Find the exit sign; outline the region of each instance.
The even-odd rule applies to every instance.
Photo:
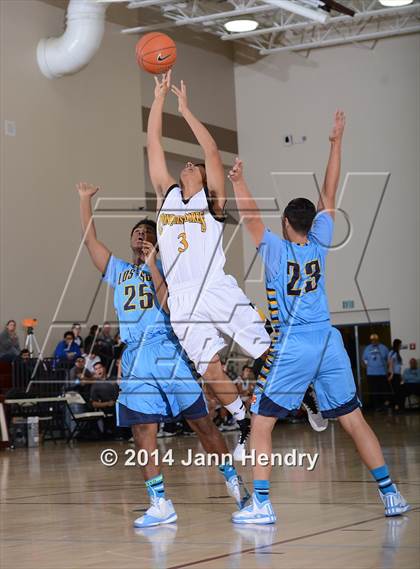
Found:
[[[352,300],[346,300],[342,301],[342,308],[345,310],[353,309],[354,307],[354,301]]]

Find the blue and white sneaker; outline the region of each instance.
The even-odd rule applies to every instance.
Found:
[[[259,524],[263,525],[268,524],[272,524],[276,522],[276,516],[270,501],[268,500],[260,504],[254,493],[252,497],[252,502],[249,506],[244,508],[239,511],[232,514],[232,522],[236,524]]]
[[[144,515],[138,518],[134,522],[134,527],[139,528],[145,528],[155,526],[162,524],[168,524],[177,521],[177,515],[175,511],[171,500],[167,500],[163,498],[153,497],[151,499],[151,505]]]
[[[378,491],[381,499],[385,507],[385,516],[388,517],[401,515],[406,512],[412,508],[410,506],[403,497],[398,490],[395,492],[391,492],[384,494],[379,490]]]
[[[227,481],[226,480],[226,484],[229,495],[234,498],[239,509],[240,510],[245,507],[250,500],[251,496],[240,475],[229,478],[231,479]]]

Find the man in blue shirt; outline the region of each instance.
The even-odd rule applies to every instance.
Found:
[[[331,146],[326,175],[317,207],[305,198],[294,199],[285,208],[282,219],[282,237],[272,232],[264,226],[260,213],[243,177],[241,162],[238,158],[229,175],[232,182],[238,207],[245,224],[261,255],[265,266],[267,297],[274,333],[266,361],[257,380],[251,409],[253,413],[250,446],[257,458],[253,471],[254,491],[252,504],[232,515],[232,522],[240,524],[275,524],[276,516],[269,498],[271,464],[257,457],[272,454],[271,432],[278,419],[299,408],[308,385],[313,383],[322,415],[328,418],[338,418],[341,425],[352,438],[362,459],[378,483],[379,494],[385,506],[385,516],[400,515],[410,508],[392,482],[377,438],[362,415],[349,360],[339,331],[331,326],[325,283],[326,258],[332,241],[334,225],[335,200],[340,175],[341,145],[345,122],[344,113],[337,111],[330,139]]]
[[[204,449],[219,456],[219,469],[225,478],[228,491],[241,507],[249,498],[234,467],[227,459],[229,453],[224,439],[209,416],[203,394],[184,356],[179,343],[171,328],[167,306],[167,290],[160,261],[156,259],[156,223],[146,218],[135,225],[130,236],[132,255],[131,263],[115,257],[97,238],[92,215],[91,200],[99,188],[81,182],[77,187],[80,198],[80,211],[85,243],[94,265],[100,270],[106,283],[114,289],[114,305],[119,322],[121,340],[127,345],[122,357],[122,377],[116,409],[118,426],[131,427],[137,448],[145,451],[148,460],[143,473],[151,504],[146,513],[134,522],[135,527],[147,527],[174,522],[177,516],[171,501],[165,499],[165,489],[157,448],[157,433],[160,422],[171,422],[179,416],[183,417],[197,434]],[[242,498],[241,490],[246,494]]]
[[[63,337],[64,339],[58,343],[55,349],[54,355],[57,360],[61,363],[69,364],[69,368],[75,362],[76,358],[81,356],[81,352],[79,346],[75,341],[74,333],[71,331],[66,331]]]
[[[380,343],[378,334],[371,334],[370,339],[370,344],[365,349],[363,353],[362,360],[366,369],[366,380],[367,380],[369,396],[372,400],[372,408],[379,409],[389,406],[390,387],[387,379],[389,350],[386,346]]]

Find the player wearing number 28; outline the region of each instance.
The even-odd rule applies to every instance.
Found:
[[[237,159],[229,175],[244,222],[261,254],[265,269],[268,304],[275,333],[272,345],[257,381],[251,409],[253,413],[250,446],[258,454],[271,454],[271,432],[277,420],[299,407],[309,384],[313,383],[322,415],[326,418],[338,418],[341,425],[352,438],[362,459],[378,483],[380,496],[385,506],[385,515],[392,516],[404,513],[409,507],[392,482],[378,440],[361,413],[350,363],[339,331],[331,326],[325,283],[326,259],[333,238],[335,202],[340,173],[341,148],[345,122],[344,112],[337,111],[330,139],[331,147],[325,179],[317,207],[306,198],[296,198],[287,205],[282,216],[282,237],[266,228],[256,204],[250,193],[243,176],[241,160]],[[270,466],[254,466],[254,494],[252,504],[241,511],[233,514],[233,523],[275,523],[276,517],[269,499]]]

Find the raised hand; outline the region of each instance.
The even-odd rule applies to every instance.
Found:
[[[343,136],[346,120],[345,115],[343,111],[337,110],[334,117],[334,122],[332,130],[329,139],[331,143],[336,142],[341,140]]]
[[[154,76],[155,84],[155,88],[154,93],[155,99],[163,98],[164,99],[170,88],[171,76],[171,69],[167,73],[163,74],[160,81],[157,76]]]
[[[181,83],[179,88],[174,85],[172,85],[171,90],[178,98],[178,109],[181,114],[184,114],[187,109],[188,109],[187,92],[186,86],[183,80],[181,80]]]
[[[143,241],[142,245],[142,249],[144,256],[144,261],[149,267],[152,265],[156,264],[157,250],[157,248],[151,243],[147,241]]]
[[[100,188],[97,186],[82,182],[81,182],[76,185],[76,188],[78,192],[80,197],[82,198],[84,197],[91,198],[98,192]]]
[[[235,159],[235,163],[234,165],[231,169],[228,175],[229,180],[233,183],[240,182],[243,178],[243,162],[238,157]]]

